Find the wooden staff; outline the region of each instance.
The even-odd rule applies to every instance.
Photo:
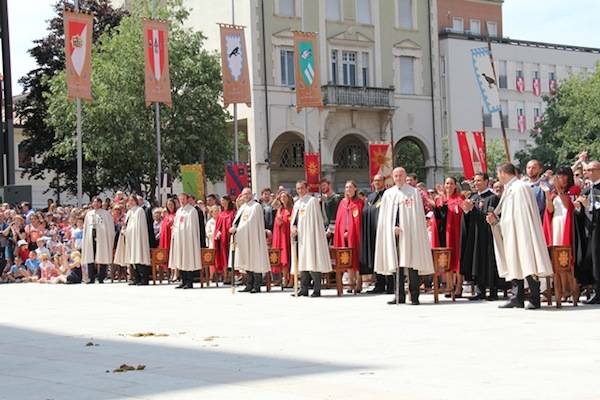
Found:
[[[298,260],[298,239],[297,235],[293,237],[292,242],[292,253],[294,268],[294,296],[298,298],[298,275],[299,271]]]
[[[231,286],[232,294],[235,294],[236,290],[235,283],[235,248],[236,244],[235,237],[236,233],[232,233],[231,235],[230,233],[229,254],[229,266],[231,269]]]

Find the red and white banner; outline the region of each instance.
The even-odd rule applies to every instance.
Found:
[[[372,181],[375,175],[379,175],[383,176],[386,187],[389,187],[393,185],[392,174],[393,166],[391,145],[388,143],[371,143],[369,146],[370,181]]]
[[[519,76],[516,80],[516,90],[521,93],[525,91],[525,83],[524,78]]]
[[[551,95],[555,95],[557,91],[557,82],[555,79],[551,79],[549,82],[549,90]]]
[[[520,115],[519,114],[517,123],[518,127],[518,131],[523,134],[526,130],[526,120],[525,115]]]
[[[147,106],[154,102],[161,102],[170,107],[172,106],[170,75],[169,70],[168,43],[168,23],[165,21],[143,19],[144,45],[145,69],[145,97]]]
[[[223,96],[224,108],[231,104],[245,103],[249,108],[251,105],[251,95],[249,74],[248,67],[248,56],[246,50],[244,31],[244,27],[224,24],[220,24],[221,44],[221,56],[223,83]]]
[[[465,131],[457,131],[457,139],[463,167],[464,177],[467,179],[472,179],[477,172],[487,172],[487,165],[485,151],[485,140],[482,132],[474,132],[471,136]]]
[[[68,11],[64,10],[64,23],[65,41],[67,97],[71,100],[78,98],[83,100],[92,101],[91,86],[91,51],[92,41],[93,19],[92,15],[79,12]]]
[[[235,201],[243,189],[249,186],[250,177],[250,173],[248,164],[241,162],[237,162],[230,161],[225,163],[225,181],[227,194]]]
[[[305,173],[306,179],[308,186],[310,192],[317,193],[319,192],[320,180],[320,157],[319,153],[304,153],[305,169]]]
[[[534,78],[533,81],[533,91],[534,95],[539,97],[541,94],[541,83],[539,78]]]

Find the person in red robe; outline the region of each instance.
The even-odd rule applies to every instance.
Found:
[[[168,255],[170,249],[171,241],[172,227],[176,211],[176,205],[175,201],[171,198],[169,198],[166,203],[162,221],[161,222],[159,233],[159,249],[166,249]],[[167,264],[163,264],[160,268],[167,270],[168,268]],[[172,270],[172,281],[175,277],[176,270]]]
[[[284,287],[292,287],[292,282],[290,278],[291,250],[290,221],[294,203],[290,194],[284,190],[278,194],[277,201],[279,207],[276,214],[273,229],[272,248],[276,249],[280,249],[280,265],[272,268],[272,272],[276,274],[284,273]]]
[[[345,187],[344,197],[340,202],[337,211],[333,243],[333,247],[347,247],[352,249],[352,270],[350,274],[350,282],[358,294],[362,289],[362,281],[360,273],[360,243],[362,214],[364,206],[364,202],[358,197],[358,189],[355,181],[347,181]]]
[[[454,177],[449,177],[445,179],[444,188],[444,194],[440,196],[436,199],[436,205],[434,209],[438,236],[437,240],[432,240],[433,243],[439,243],[439,247],[447,247],[451,249],[450,265],[451,271],[455,272],[455,297],[459,298],[462,297],[462,290],[463,276],[460,270],[461,246],[461,228],[463,211],[462,206],[465,199],[458,190],[457,181]]]
[[[236,212],[235,204],[234,203],[229,196],[222,196],[220,201],[221,205],[221,210],[216,220],[213,242],[213,246],[215,250],[215,273],[223,276],[223,282],[229,282],[227,275],[230,239],[230,232]]]

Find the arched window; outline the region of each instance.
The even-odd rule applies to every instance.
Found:
[[[339,145],[334,156],[334,163],[341,169],[364,169],[368,168],[369,159],[367,151],[364,145],[356,140]]]
[[[279,167],[284,168],[304,168],[304,142],[290,142],[283,150],[279,162]]]

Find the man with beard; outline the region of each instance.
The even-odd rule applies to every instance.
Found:
[[[474,185],[477,192],[473,193],[463,204],[463,219],[461,273],[465,276],[472,276],[477,285],[476,294],[468,300],[482,300],[486,299],[492,301],[498,299],[497,290],[497,283],[499,279],[495,259],[493,238],[490,226],[486,221],[487,212],[496,208],[500,199],[489,189],[489,176],[485,173],[477,173],[474,178]],[[486,298],[486,291],[489,287],[490,293]]]
[[[360,264],[360,271],[361,275],[374,274],[374,258],[379,208],[381,204],[381,199],[385,191],[384,180],[383,175],[374,175],[372,184],[374,191],[367,197],[363,211],[361,241]],[[378,294],[386,292],[389,294],[394,294],[394,280],[392,275],[376,274],[376,283],[374,288],[367,293],[372,294]]]

